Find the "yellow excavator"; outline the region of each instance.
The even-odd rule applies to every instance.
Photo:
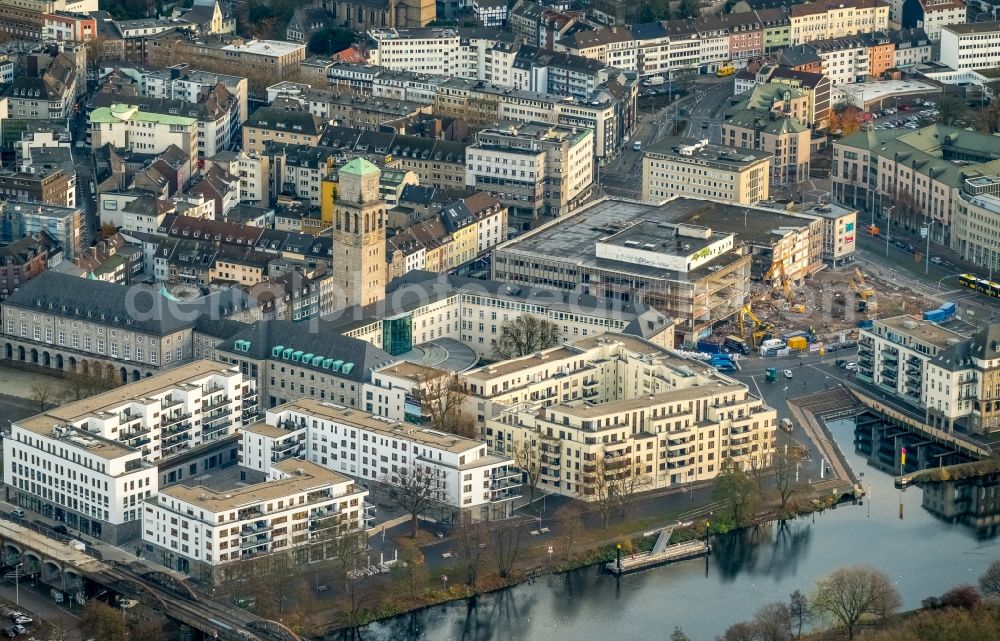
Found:
[[[793,294],[791,282],[786,273],[783,260],[779,260],[774,262],[764,277],[764,281],[770,283],[774,288],[781,287],[785,299],[793,312],[802,313],[805,311],[804,305],[798,304],[792,304],[793,298]]]
[[[773,324],[763,322],[752,310],[750,305],[746,304],[741,307],[738,314],[738,321],[741,338],[751,341],[751,348],[756,349],[759,345],[775,328]],[[753,328],[748,330],[748,326]]]
[[[875,300],[876,290],[867,283],[862,272],[859,268],[855,268],[854,277],[850,284],[851,289],[856,293],[857,299],[857,311],[875,311],[877,304]]]

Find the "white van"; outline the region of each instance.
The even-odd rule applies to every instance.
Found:
[[[641,141],[638,140],[633,143],[633,150],[636,151],[641,151]]]

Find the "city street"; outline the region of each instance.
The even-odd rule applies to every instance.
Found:
[[[634,142],[639,141],[643,151],[667,136],[680,121],[686,122],[683,136],[695,138],[711,137],[712,142],[719,142],[721,138],[721,124],[728,98],[732,93],[733,83],[731,78],[717,78],[713,76],[698,76],[689,83],[689,94],[654,113],[641,113],[639,122],[632,137],[615,159],[598,170],[597,180],[601,192],[611,196],[636,199],[641,198],[641,174],[643,153],[634,149]],[[702,122],[707,124],[702,130]]]

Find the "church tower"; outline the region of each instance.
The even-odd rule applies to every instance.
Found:
[[[386,204],[380,197],[380,170],[373,164],[361,158],[356,158],[339,169],[337,191],[333,204],[333,265],[343,300],[338,302],[337,306],[367,305],[382,300],[385,295],[385,246]]]

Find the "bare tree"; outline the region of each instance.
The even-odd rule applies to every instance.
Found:
[[[467,583],[475,590],[486,551],[492,541],[487,522],[473,522],[467,518],[461,518],[456,533],[460,548],[460,555],[465,564]]]
[[[988,597],[993,596],[1000,596],[1000,559],[991,563],[984,574],[979,579],[980,588],[983,594]]]
[[[746,622],[739,622],[730,626],[722,636],[718,638],[718,641],[758,641],[756,629],[752,623]]]
[[[476,438],[478,432],[474,419],[465,414],[463,406],[468,397],[457,377],[445,375],[425,383],[424,388],[420,395],[421,406],[429,411],[431,426],[439,431],[469,438]]]
[[[865,620],[873,619],[878,620],[893,613],[900,607],[901,601],[898,593],[885,573],[869,566],[853,566],[840,568],[818,582],[811,600],[811,608],[817,615],[827,618],[844,629],[849,639],[853,639],[858,624]]]
[[[402,545],[402,550],[398,560],[392,567],[391,576],[393,580],[411,599],[415,599],[420,592],[426,587],[429,575],[423,554],[412,542]]]
[[[77,401],[114,388],[117,384],[109,377],[98,374],[78,373],[69,373],[65,379],[67,383],[66,400],[73,401]]]
[[[512,321],[508,321],[503,324],[501,334],[493,350],[494,356],[501,361],[527,355],[557,345],[559,341],[559,327],[547,319],[541,319],[527,314],[523,314]]]
[[[517,557],[524,528],[520,519],[514,519],[495,523],[490,529],[492,537],[492,550],[496,564],[498,575],[502,578],[509,576]]]
[[[683,631],[679,626],[675,626],[675,628],[670,637],[670,641],[692,641]]]
[[[812,620],[812,612],[807,598],[800,590],[796,589],[790,595],[788,608],[793,624],[796,628],[796,637],[801,637],[803,626]]]
[[[800,490],[801,486],[796,480],[798,467],[804,457],[801,449],[796,447],[775,451],[772,456],[772,467],[775,477],[775,484],[781,504],[782,512],[787,510],[788,503],[792,496]]]
[[[30,387],[31,400],[37,402],[39,407],[39,412],[44,412],[48,406],[54,401],[56,394],[56,390],[51,381],[43,379],[32,383]]]
[[[564,555],[568,558],[572,553],[574,549],[574,545],[584,526],[581,511],[575,504],[569,503],[561,506],[557,509],[554,515],[558,532],[564,549]]]
[[[623,517],[627,517],[629,509],[636,495],[651,484],[651,478],[641,473],[630,463],[620,473],[613,475],[611,480],[613,493],[618,506],[622,510]]]
[[[607,528],[617,503],[617,499],[613,482],[608,475],[609,471],[604,457],[599,453],[594,461],[585,463],[585,491],[596,506],[601,516],[603,528]],[[586,467],[591,467],[594,471],[588,472]]]
[[[747,469],[748,475],[753,481],[758,492],[763,493],[763,480],[769,470],[769,461],[766,456],[753,455],[748,457],[747,462]]]
[[[965,100],[955,94],[944,94],[938,98],[937,105],[938,114],[936,120],[941,124],[949,126],[956,125],[956,121],[964,121],[968,115],[969,110]]]
[[[752,622],[756,631],[758,641],[790,641],[792,637],[792,619],[789,607],[784,602],[774,602],[763,606],[756,613]]]
[[[759,497],[759,493],[753,482],[739,466],[731,460],[723,461],[721,472],[715,478],[713,489],[713,497],[717,500],[724,502],[732,520],[731,525],[735,527],[742,526],[753,511]]]
[[[541,470],[540,453],[531,440],[529,435],[515,446],[512,453],[512,457],[516,466],[522,471],[526,485],[529,491],[529,503],[533,503],[536,489],[540,479]]]
[[[391,502],[411,516],[412,532],[410,537],[415,538],[419,529],[418,516],[436,503],[438,498],[439,478],[429,470],[416,465],[411,468],[401,467],[398,471],[383,479],[388,489],[388,494]]]

